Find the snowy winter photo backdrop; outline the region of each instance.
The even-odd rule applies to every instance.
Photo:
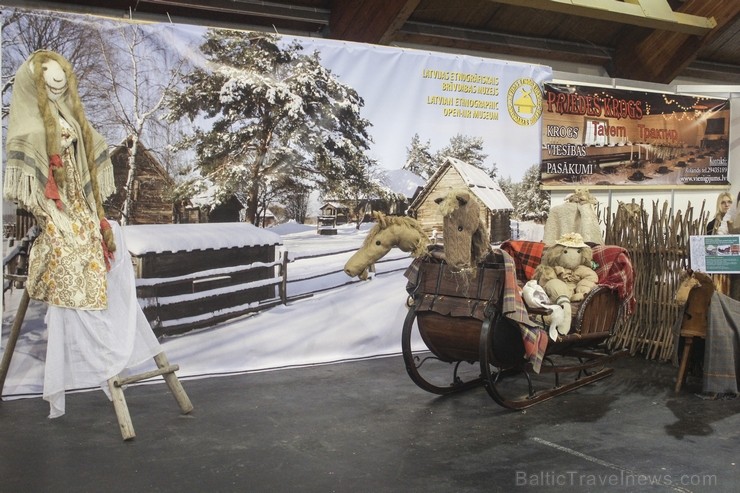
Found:
[[[549,67],[462,56],[309,38],[171,24],[147,24],[46,12],[3,9],[2,66],[5,88],[20,64],[35,49],[55,50],[70,59],[80,80],[80,94],[89,118],[113,146],[129,140],[129,167],[136,167],[137,142],[152,152],[178,185],[174,197],[209,206],[237,193],[245,197],[247,219],[251,221],[267,203],[285,201],[289,207],[301,207],[288,200],[316,188],[336,198],[362,198],[388,191],[383,171],[406,168],[425,178],[431,175],[434,153],[463,145],[469,154],[454,156],[519,182],[527,169],[540,163],[542,84],[552,76]],[[135,188],[133,168],[125,185],[128,193],[121,206],[124,225]],[[4,89],[3,100],[7,104],[11,89]]]
[[[162,200],[209,209],[236,195],[245,206],[242,220],[255,222],[271,204],[281,204],[287,217],[300,223],[317,212],[308,209],[307,196],[316,190],[325,197],[349,200],[393,196],[388,173],[403,168],[427,179],[433,172],[437,156],[449,152],[496,175],[520,181],[526,170],[540,163],[542,84],[552,76],[548,67],[461,56],[309,38],[171,24],[149,24],[48,12],[3,9],[2,61],[4,117],[12,88],[13,73],[36,48],[57,51],[70,60],[80,81],[80,94],[91,122],[113,146],[125,148],[127,172],[118,186],[121,203],[111,204],[108,212],[125,226],[145,184],[137,181],[137,153],[145,151],[154,157],[174,184]],[[277,332],[260,334],[250,348],[284,355],[286,361],[239,357],[238,369],[230,365],[213,371],[249,370],[389,353],[388,340],[362,332],[364,325],[316,308],[307,300],[257,316],[273,318],[284,315],[279,325],[299,338],[302,345],[286,351],[271,351]],[[372,289],[368,284],[347,286],[333,296],[355,301],[374,313],[382,312],[393,320],[375,317],[373,331],[392,335],[393,351],[400,352],[400,321],[404,311],[403,276],[395,272],[392,290],[382,289],[375,297],[358,291]],[[184,374],[209,372],[190,357],[204,348],[196,334],[187,334],[177,343],[186,346],[189,337],[200,350],[177,354]],[[311,357],[320,339],[311,339],[322,326],[340,347],[329,356]],[[358,248],[366,229],[347,230]],[[218,327],[214,327],[207,339],[216,352]],[[5,303],[4,324],[13,318],[12,303]],[[4,204],[4,216],[12,222],[13,204]],[[282,333],[281,346],[293,340]],[[300,346],[300,362],[291,357]],[[337,333],[352,334],[351,339],[338,338]]]

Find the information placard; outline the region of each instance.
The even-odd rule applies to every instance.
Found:
[[[709,273],[740,273],[740,235],[714,235],[712,236],[690,236],[690,263],[693,270]]]

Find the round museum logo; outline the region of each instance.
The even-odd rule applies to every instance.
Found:
[[[539,86],[534,80],[527,78],[519,78],[510,87],[507,93],[507,102],[508,112],[510,116],[518,125],[525,126],[530,126],[536,123],[542,114],[542,103],[543,101],[542,92]]]

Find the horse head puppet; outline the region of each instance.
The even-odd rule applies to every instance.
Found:
[[[444,251],[446,263],[454,270],[460,271],[472,268],[485,258],[490,251],[489,235],[486,227],[480,217],[480,206],[478,202],[468,189],[451,190],[446,196],[438,198],[434,201],[439,205],[443,220]]]
[[[377,261],[384,256],[394,247],[418,257],[426,253],[430,241],[417,221],[410,217],[404,216],[387,216],[377,211],[372,213],[376,219],[376,223],[368,233],[361,247],[346,263],[344,267],[344,272],[351,277],[357,276],[363,280],[367,279],[369,268]]]

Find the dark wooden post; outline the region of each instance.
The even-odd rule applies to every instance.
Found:
[[[288,256],[288,252],[284,250],[282,259],[281,270],[281,275],[282,277],[280,287],[280,297],[283,304],[287,304],[287,272]]]

